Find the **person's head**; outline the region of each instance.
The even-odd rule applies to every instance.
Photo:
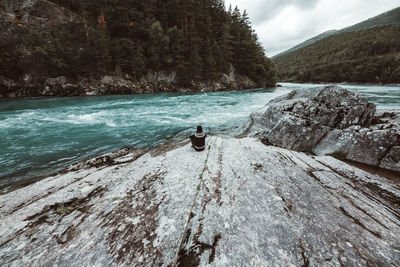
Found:
[[[197,133],[199,133],[199,134],[203,132],[202,126],[197,126]]]

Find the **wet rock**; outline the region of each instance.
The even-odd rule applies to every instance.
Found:
[[[400,190],[397,183],[348,165],[330,156],[313,156],[276,147],[264,146],[259,140],[252,138],[235,139],[214,136],[207,139],[207,149],[201,153],[196,152],[187,144],[156,153],[150,151],[136,158],[136,151],[126,149],[112,159],[113,165],[91,166],[70,170],[15,191],[0,195],[0,265],[125,266],[238,266],[250,265],[255,266],[358,265],[399,266],[398,244],[400,229]]]
[[[321,87],[294,91],[284,96],[279,97],[269,102],[266,106],[252,114],[253,125],[250,130],[250,135],[259,137],[264,143],[271,144],[286,148],[313,153],[317,155],[330,155],[374,166],[379,166],[400,172],[399,161],[390,163],[381,164],[381,160],[386,157],[393,146],[400,146],[400,127],[396,120],[398,115],[394,112],[381,112],[375,117],[376,106],[368,102],[365,98],[354,93],[336,86]],[[393,156],[390,160],[397,160]]]

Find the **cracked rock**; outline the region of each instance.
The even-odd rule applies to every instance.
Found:
[[[313,156],[273,146],[265,146],[260,140],[253,138],[240,139],[212,136],[207,139],[207,149],[201,153],[195,152],[189,143],[168,148],[163,147],[159,153],[151,151],[138,155],[138,151],[126,149],[108,155],[115,164],[98,167],[85,164],[86,168],[75,168],[40,181],[21,189],[0,195],[0,266],[194,266],[341,266],[400,266],[399,246],[400,234],[400,189],[397,182],[361,170],[329,156]]]

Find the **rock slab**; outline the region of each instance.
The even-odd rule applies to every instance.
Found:
[[[194,152],[189,144],[170,149],[158,149],[147,152],[125,149],[116,156],[108,155],[107,160],[96,160],[76,165],[64,173],[46,179],[24,188],[0,196],[0,265],[65,266],[245,266],[341,266],[400,266],[400,188],[398,183],[360,170],[329,156],[313,156],[263,144],[256,138],[237,139],[214,136],[207,139],[207,149],[203,153]]]

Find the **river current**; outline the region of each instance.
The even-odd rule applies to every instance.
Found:
[[[182,138],[189,135],[200,124],[210,133],[235,136],[245,130],[250,121],[249,116],[252,112],[262,107],[270,100],[293,90],[312,87],[321,85],[281,83],[283,87],[227,92],[205,93],[190,93],[184,94],[170,93],[143,95],[57,98],[0,99],[0,192],[5,190],[11,184],[49,175],[72,163],[126,146],[141,147],[153,147],[172,138]],[[400,87],[392,86],[358,85],[341,84],[340,86],[363,95],[380,109],[400,109]]]

